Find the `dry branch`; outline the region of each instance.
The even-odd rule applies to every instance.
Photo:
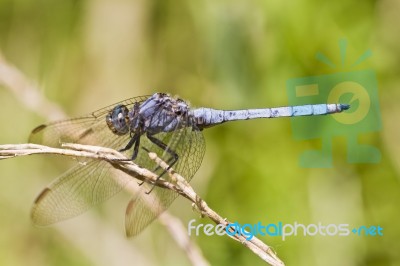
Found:
[[[140,167],[130,160],[121,160],[126,158],[120,153],[112,149],[94,146],[77,144],[63,144],[64,149],[54,148],[41,145],[31,144],[23,144],[15,145],[12,144],[8,145],[0,145],[0,159],[4,159],[35,154],[57,154],[66,156],[81,157],[106,161],[111,164],[114,168],[118,169],[139,180],[154,184],[165,189],[173,190],[189,200],[195,205],[202,215],[208,217],[217,224],[223,225],[224,229],[231,223],[226,219],[222,218],[218,213],[211,209],[205,201],[201,199],[186,180],[172,169],[168,170],[171,180],[171,182],[163,178],[158,179],[156,174],[146,169]],[[255,237],[248,241],[244,236],[236,234],[230,237],[244,245],[266,262],[273,266],[285,265],[276,255],[270,247]],[[168,165],[159,158],[153,153],[149,153],[150,158],[156,161],[162,168],[167,169]],[[199,257],[195,254],[192,261],[197,260],[197,265],[206,265],[207,261],[203,264],[198,261]]]

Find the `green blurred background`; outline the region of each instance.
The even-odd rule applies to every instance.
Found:
[[[382,159],[379,164],[351,164],[346,161],[346,137],[334,137],[334,167],[325,169],[306,169],[299,166],[299,156],[305,149],[320,146],[318,140],[294,141],[289,119],[244,121],[226,124],[204,131],[208,148],[202,166],[191,183],[211,207],[232,221],[243,223],[311,223],[363,225],[379,225],[384,228],[384,236],[290,237],[284,241],[278,237],[262,237],[287,265],[400,265],[400,193],[399,175],[400,167],[399,116],[400,46],[399,29],[400,0],[366,1],[318,1],[314,0],[284,1],[209,1],[131,1],[125,0],[105,1],[0,0],[0,64],[14,67],[40,89],[42,95],[59,106],[70,116],[81,115],[126,98],[162,91],[188,99],[192,105],[229,109],[272,107],[289,104],[285,86],[288,79],[337,72],[315,59],[315,53],[322,52],[334,62],[340,61],[338,41],[346,37],[348,44],[348,65],[370,48],[374,54],[359,67],[376,71],[378,82],[383,130],[360,136],[362,142],[375,146],[381,151]],[[33,156],[0,162],[0,265],[191,265],[186,256],[163,227],[157,221],[137,238],[127,240],[124,236],[124,211],[130,195],[121,193],[104,204],[81,216],[48,228],[35,228],[28,219],[31,203],[42,188],[65,169],[62,158],[54,159],[49,156]],[[0,70],[0,143],[25,143],[31,129],[57,115],[38,113],[37,98],[25,91],[12,90],[6,81],[12,77]],[[227,237],[201,235],[191,237],[200,247],[205,258],[213,265],[265,265],[262,261],[246,248]],[[188,220],[197,219],[197,223],[212,223],[193,212],[188,201],[179,198],[170,209],[187,226]]]

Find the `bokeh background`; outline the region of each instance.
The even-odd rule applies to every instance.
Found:
[[[318,140],[294,141],[289,119],[260,120],[229,123],[205,131],[207,150],[202,166],[191,183],[211,207],[232,221],[243,223],[311,223],[363,225],[384,227],[384,236],[313,237],[305,236],[290,237],[284,241],[278,237],[262,237],[287,265],[400,265],[400,178],[399,106],[400,94],[400,49],[399,26],[400,2],[396,0],[364,1],[315,1],[311,0],[285,1],[238,0],[234,1],[167,1],[124,0],[48,1],[0,0],[0,143],[25,143],[32,128],[50,119],[61,117],[61,109],[70,117],[87,113],[126,98],[162,91],[188,99],[192,105],[229,109],[272,107],[289,104],[285,83],[291,78],[338,72],[316,60],[315,53],[322,52],[334,62],[340,61],[338,41],[344,37],[348,43],[348,71],[352,62],[369,48],[374,54],[359,67],[375,70],[378,80],[380,109],[383,123],[382,130],[361,136],[362,141],[378,148],[383,156],[379,164],[351,164],[346,161],[346,137],[334,137],[334,167],[325,169],[319,168],[306,169],[299,166],[299,156],[305,149],[319,146]],[[190,261],[163,226],[156,222],[134,239],[124,238],[124,211],[130,195],[121,193],[102,205],[81,216],[48,228],[37,228],[30,223],[29,214],[32,202],[44,186],[65,170],[65,159],[48,156],[29,156],[0,162],[0,265],[190,265]],[[202,251],[204,258],[214,265],[265,265],[262,261],[246,248],[227,237],[202,235],[190,237]],[[197,219],[197,223],[212,223],[194,213],[186,200],[178,199],[169,210],[187,226],[188,220]],[[28,83],[40,94],[25,89]],[[44,105],[43,98],[56,105]]]

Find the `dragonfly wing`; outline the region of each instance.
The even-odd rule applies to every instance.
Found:
[[[94,205],[98,204],[106,200],[121,190],[132,178],[121,171],[114,169],[111,165],[104,161],[100,161],[89,159],[84,163],[80,163],[59,177],[40,193],[34,203],[31,213],[31,217],[35,224],[42,225],[47,225],[73,217],[82,213]],[[115,105],[101,109],[88,115],[83,117],[59,121],[40,126],[33,130],[28,141],[55,147],[60,147],[62,143],[75,143],[100,146],[117,149],[124,148],[130,139],[129,135],[125,136],[118,136],[112,133],[106,123],[106,116]],[[130,108],[134,103],[144,101],[149,96],[143,96],[130,99],[123,101],[117,104],[123,104]],[[126,151],[125,153],[128,158],[132,155],[132,151]]]
[[[107,134],[114,139],[111,131],[106,128],[107,126],[105,121],[100,121],[94,117],[88,116],[86,117],[76,118],[67,120],[59,121],[39,126],[33,130],[29,138],[29,142],[34,143],[42,144],[53,147],[61,147],[61,143],[75,143],[93,145],[96,143],[99,145],[107,139],[101,139],[99,135]],[[106,132],[110,131],[110,133]]]
[[[171,190],[155,187],[150,194],[143,193],[152,190],[152,185],[146,183],[142,185],[140,193],[138,193],[136,197],[131,200],[127,206],[125,220],[126,234],[129,238],[137,235],[159,216],[159,215],[169,207],[179,194]]]
[[[201,131],[198,130],[191,127],[187,127],[179,133],[183,136],[180,137],[181,140],[171,147],[178,153],[179,157],[177,163],[172,168],[189,182],[193,177],[198,170],[200,166],[204,156],[206,147],[204,137]]]
[[[127,207],[125,220],[126,232],[128,237],[136,236],[161,214],[161,213],[167,209],[178,196],[176,192],[167,189],[156,187],[151,184],[144,183],[139,193],[130,202]],[[200,131],[195,130],[191,127],[184,127],[169,133],[160,133],[154,136],[169,146],[169,148],[177,153],[179,157],[173,168],[176,172],[180,174],[189,182],[200,166],[204,154],[205,148],[204,138]],[[153,161],[149,158],[147,152],[143,149],[141,149],[135,162],[159,175],[164,171]],[[155,153],[166,162],[170,161],[171,155],[160,148],[146,138],[146,136],[142,136],[141,142],[141,146]],[[168,173],[161,177],[169,180]],[[150,194],[143,193],[152,190]]]
[[[114,134],[108,127],[106,121],[106,116],[116,105],[121,104],[125,105],[130,110],[135,103],[140,103],[147,99],[150,96],[142,96],[129,99],[101,109],[94,112],[88,115],[81,117],[57,121],[47,124],[39,126],[32,131],[29,138],[29,142],[34,143],[42,144],[53,147],[60,147],[62,143],[75,143],[100,146],[117,149],[122,149],[121,145],[126,145],[130,136],[122,137]]]
[[[31,211],[31,216],[34,223],[38,225],[47,225],[71,218],[84,212],[93,206],[103,202],[121,190],[132,178],[128,175],[114,168],[106,162],[93,160],[85,164],[79,164],[63,174],[41,192],[35,201]]]

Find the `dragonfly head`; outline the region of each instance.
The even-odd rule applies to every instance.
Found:
[[[108,126],[113,133],[117,135],[124,135],[128,133],[129,131],[129,119],[128,115],[129,111],[127,107],[124,105],[117,105],[107,114],[106,118],[106,122]]]

